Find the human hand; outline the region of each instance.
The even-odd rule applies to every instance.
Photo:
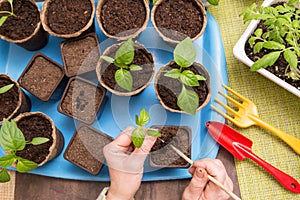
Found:
[[[103,152],[107,162],[109,169],[111,184],[106,199],[109,200],[120,200],[118,199],[127,200],[132,199],[135,194],[140,186],[142,178],[144,162],[156,140],[156,137],[146,136],[144,142],[140,148],[134,148],[132,145],[131,134],[135,127],[128,127],[112,142],[104,147]]]
[[[193,167],[188,170],[193,176],[190,183],[185,189],[181,200],[223,200],[228,199],[231,197],[220,188],[208,179],[208,174],[213,177],[225,186],[228,190],[233,191],[233,185],[232,181],[228,175],[223,164],[220,160],[216,159],[203,159],[194,162]]]

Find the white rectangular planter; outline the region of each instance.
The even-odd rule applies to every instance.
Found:
[[[247,41],[248,43],[248,39],[255,30],[259,22],[259,20],[252,20],[248,26],[246,30],[235,45],[233,49],[233,53],[235,57],[250,67],[252,66],[254,62],[247,57],[247,56],[244,48]],[[300,90],[299,90],[273,74],[265,69],[259,69],[257,72],[261,74],[287,90],[292,93],[299,97],[300,97]],[[276,3],[281,2],[283,1],[281,0],[265,0],[262,5],[265,6],[269,6]]]

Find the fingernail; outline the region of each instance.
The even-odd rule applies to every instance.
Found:
[[[197,175],[199,178],[203,178],[204,177],[204,173],[203,173],[202,169],[198,169],[200,170],[197,170]]]

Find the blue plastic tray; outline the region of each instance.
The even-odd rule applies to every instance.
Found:
[[[130,125],[134,125],[134,115],[138,113],[143,108],[149,111],[152,120],[148,125],[186,125],[192,128],[192,159],[195,160],[203,158],[215,158],[219,148],[218,144],[214,141],[208,133],[205,127],[205,122],[209,120],[224,122],[223,118],[211,109],[209,105],[213,102],[218,90],[222,90],[221,83],[227,84],[227,74],[225,57],[222,40],[217,22],[210,13],[207,13],[208,21],[206,29],[204,33],[199,39],[194,42],[197,50],[197,61],[206,67],[211,76],[211,82],[212,96],[208,105],[194,116],[183,114],[178,114],[167,111],[161,106],[155,94],[153,82],[139,95],[132,97],[119,97],[108,93],[106,103],[102,114],[93,124],[94,127],[116,138],[121,130]],[[63,133],[65,140],[65,146],[63,152],[56,158],[45,165],[30,172],[32,174],[69,179],[95,181],[109,181],[109,175],[107,166],[103,167],[99,175],[94,176],[70,163],[63,158],[63,154],[75,130],[77,122],[67,116],[60,114],[57,110],[60,92],[55,92],[50,101],[46,102],[41,101],[25,91],[31,99],[32,105],[32,111],[40,111],[45,113],[53,119],[56,125]],[[30,52],[25,50],[14,44],[10,44],[4,41],[0,40],[0,73],[5,73],[17,80],[32,57],[37,52]],[[150,21],[148,27],[139,37],[138,41],[146,47],[155,57],[156,70],[173,59],[173,48],[164,43],[153,28]],[[151,168],[146,159],[143,181],[179,179],[191,177],[187,169],[157,169]],[[59,45],[62,40],[51,36],[48,45],[39,51],[61,64],[62,64]],[[96,32],[99,39],[102,52],[114,41],[105,37],[98,28],[96,20]],[[37,3],[40,7],[43,3]],[[58,88],[61,92],[64,88]],[[4,154],[1,149],[0,154]]]

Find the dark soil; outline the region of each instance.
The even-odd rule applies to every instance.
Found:
[[[31,2],[24,0],[14,0],[13,3],[14,12],[16,16],[17,17],[10,16],[7,20],[0,28],[0,35],[2,35],[14,40],[19,40],[24,39],[28,37],[33,33],[37,26],[37,25],[40,21],[40,14],[36,7]],[[0,7],[0,10],[5,11],[11,11],[10,8],[10,4],[7,2],[3,2]],[[4,16],[6,14],[0,14],[0,17]]]
[[[182,87],[182,86],[181,82],[177,79],[170,78],[163,75],[164,74],[163,72],[159,78],[158,77],[157,85],[156,85],[158,93],[165,105],[173,109],[178,110],[182,110],[178,107],[177,102],[177,98],[181,91]],[[209,92],[209,90],[206,81],[199,81],[199,86],[191,87],[186,86],[187,89],[192,89],[198,94],[199,98],[199,105],[198,107],[204,103]],[[201,70],[199,68],[195,68],[193,65],[185,69],[193,71],[196,74],[198,74],[206,78],[204,72],[200,73],[197,69]],[[169,66],[165,66],[165,70],[170,70],[173,68],[178,68],[179,70],[179,66],[174,62]]]
[[[18,88],[15,84],[13,88],[12,88],[8,91],[2,94],[0,94],[0,121],[3,121],[3,118],[6,118],[12,114],[16,109],[18,105],[19,99],[19,93]],[[0,79],[0,88],[7,85],[12,84],[13,84],[13,82],[9,80],[5,79]]]
[[[29,144],[25,146],[25,148],[21,151],[17,151],[16,155],[26,159],[30,160],[39,164],[40,163],[45,160],[46,157],[49,153],[49,149],[53,142],[52,133],[53,130],[50,122],[46,119],[40,116],[27,116],[29,117],[24,117],[24,118],[17,122],[17,124],[19,128],[23,133],[26,141],[30,141],[35,137],[45,137],[49,139],[49,141],[43,144],[39,145],[33,145]]]
[[[64,72],[62,67],[53,61],[51,59],[40,54],[34,57],[22,74],[18,81],[22,87],[40,99],[45,101],[49,100],[51,96],[61,81],[64,76]]]
[[[146,84],[152,76],[152,74],[154,70],[154,63],[153,58],[152,58],[150,53],[148,53],[143,47],[143,49],[135,47],[135,54],[134,59],[132,63],[138,65],[143,68],[141,69],[143,70],[134,71],[130,71],[131,74],[133,78],[133,82],[132,91],[134,91],[140,88]],[[105,84],[111,88],[117,91],[124,92],[129,92],[119,86],[118,86],[115,80],[114,76],[115,72],[120,68],[112,64],[108,64],[110,65],[103,66],[101,69],[101,77]],[[113,52],[107,56],[114,58],[117,48],[116,46],[116,49],[111,51]]]
[[[161,33],[167,37],[177,41],[180,41],[187,37],[194,38],[198,34],[199,34],[203,26],[204,19],[203,18],[203,14],[201,10],[197,4],[192,0],[165,0],[158,6],[154,15],[154,19],[157,26]]]
[[[290,72],[288,71],[290,70],[286,71],[286,67],[288,64],[285,60],[283,56],[283,54],[281,54],[279,58],[275,63],[274,65],[266,68],[266,70],[267,70],[278,77],[296,88],[300,90],[300,80],[293,80],[293,79],[286,76],[285,77],[285,73]],[[272,51],[264,48],[259,52],[255,54],[253,52],[253,48],[251,48],[248,42],[246,42],[245,47],[245,51],[247,56],[254,62],[265,55],[271,52]],[[262,28],[264,33],[267,29],[267,28],[263,23],[263,21],[260,21],[257,27],[258,28]],[[300,71],[300,66],[298,63],[298,68]],[[276,6],[280,4],[275,4],[272,6]],[[298,56],[298,61],[300,61],[300,59]],[[252,31],[255,32],[255,31],[256,30]]]
[[[64,155],[65,159],[71,162],[89,172],[95,175],[99,173],[103,165],[105,158],[102,151],[104,146],[112,141],[113,139],[105,134],[101,132],[87,126],[79,127],[68,146],[66,151]]]
[[[80,30],[86,26],[91,18],[92,12],[92,3],[88,0],[51,0],[50,4],[49,2],[48,12],[46,16],[48,25],[52,31],[58,34],[71,34],[76,32]]]
[[[150,165],[154,167],[189,167],[189,163],[179,156],[170,146],[170,144],[177,148],[190,158],[191,158],[191,135],[189,131],[192,131],[186,127],[172,126],[152,126],[151,128],[158,129],[162,136],[160,137],[165,143],[158,139],[156,141],[154,145],[151,150],[150,157]]]
[[[86,82],[78,78],[74,79],[73,77],[70,81],[65,91],[60,103],[60,111],[67,115],[84,122],[90,125],[94,120],[99,110],[101,104],[105,95],[105,90],[101,87],[95,84]]]
[[[111,35],[126,36],[132,34],[142,27],[146,19],[146,10],[144,4],[142,0],[107,0],[103,5],[102,9],[100,13],[100,17],[98,16],[101,19],[104,30]]]
[[[96,39],[97,36],[93,34],[94,35],[89,35],[79,39],[67,41],[63,42],[61,46],[61,52],[64,63],[66,74],[69,78],[76,75],[81,74],[95,70],[95,68],[100,57],[99,44],[97,38]]]

